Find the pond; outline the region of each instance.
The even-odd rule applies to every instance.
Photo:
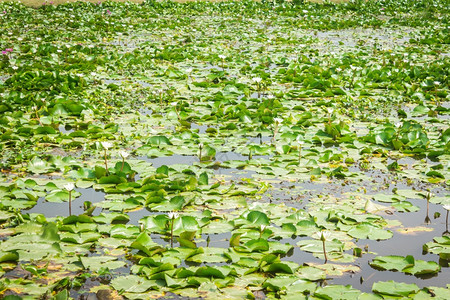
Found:
[[[126,3],[77,3],[31,9],[17,3],[0,3],[2,54],[0,61],[0,201],[0,297],[8,299],[54,297],[61,299],[243,298],[332,299],[450,298],[449,284],[450,236],[448,229],[450,148],[448,71],[450,64],[445,22],[449,10],[444,0],[435,0],[433,6],[417,1],[352,2],[340,4],[252,1],[208,2],[183,3],[147,1],[141,5]]]

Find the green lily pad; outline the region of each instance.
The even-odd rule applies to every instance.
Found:
[[[401,297],[408,297],[418,293],[419,289],[420,290],[416,284],[399,283],[394,281],[389,281],[385,282],[379,281],[381,282],[375,282],[372,287],[373,292],[381,295]]]
[[[400,256],[379,256],[374,258],[370,265],[374,267],[386,270],[394,270],[407,273],[408,274],[418,275],[429,274],[434,274],[440,271],[440,265],[434,262],[429,262],[420,260],[416,260],[411,256],[404,257]]]
[[[357,225],[353,228],[348,231],[349,235],[355,238],[364,239],[381,240],[390,239],[393,235],[391,231],[385,230],[373,225],[369,223],[362,223]]]

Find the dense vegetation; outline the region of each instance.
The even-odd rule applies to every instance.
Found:
[[[450,140],[449,117],[449,6],[447,0],[384,0],[321,4],[278,1],[199,2],[185,3],[147,1],[141,5],[126,3],[78,3],[32,9],[16,3],[0,3],[0,265],[0,297],[73,299],[95,293],[99,297],[139,299],[171,296],[215,298],[351,299],[450,298],[449,283],[450,238],[448,229]]]

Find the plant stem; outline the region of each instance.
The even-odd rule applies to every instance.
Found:
[[[170,243],[172,249],[173,247],[173,230],[174,222],[174,218],[172,218],[171,221],[171,238]]]
[[[429,198],[427,198],[427,208],[425,222],[427,225],[430,224],[431,224],[431,219],[429,217]]]
[[[104,152],[104,156],[105,162],[106,173],[108,174],[108,170],[107,159],[107,152],[105,148]]]
[[[122,172],[124,167],[125,160],[124,157],[122,161],[122,165],[120,171],[121,172]]]
[[[73,191],[69,191],[69,216],[71,216],[71,192]]]
[[[278,132],[278,125],[276,122],[275,126],[272,140],[272,144],[275,144],[276,136]]]
[[[325,259],[325,262],[324,262],[326,265],[328,258],[327,260],[326,248],[325,244],[325,240],[322,240],[323,246],[323,251]]]

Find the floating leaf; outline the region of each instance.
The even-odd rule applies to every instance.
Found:
[[[404,297],[408,297],[417,293],[419,290],[418,286],[415,284],[397,283],[399,282],[389,281],[385,282],[379,281],[381,282],[375,282],[372,287],[373,292],[377,293],[383,296],[384,295],[391,296]]]

